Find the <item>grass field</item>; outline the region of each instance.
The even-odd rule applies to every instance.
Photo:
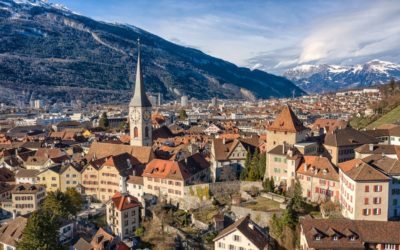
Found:
[[[400,106],[397,106],[397,107],[388,113],[378,119],[367,126],[368,130],[369,129],[380,126],[380,125],[385,124],[391,123],[400,122]]]
[[[248,208],[258,211],[262,211],[266,212],[271,211],[276,211],[280,210],[279,205],[279,203],[275,201],[262,197],[258,197],[255,201],[241,204],[242,206]]]

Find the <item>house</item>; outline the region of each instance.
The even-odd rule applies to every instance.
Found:
[[[62,170],[62,166],[60,165],[55,165],[44,170],[37,175],[38,177],[38,183],[45,186],[48,193],[49,192],[53,192],[59,190],[61,190],[60,175],[60,174]]]
[[[175,161],[155,159],[148,163],[142,175],[143,177],[144,193],[156,196],[170,201],[177,202],[185,197],[185,186],[192,185],[198,183],[209,182],[209,163],[198,153],[197,153],[181,161]]]
[[[370,220],[385,221],[388,219],[389,201],[389,189],[390,177],[380,171],[361,159],[354,159],[339,164],[340,191],[340,203],[343,216],[350,219],[357,220]]]
[[[14,219],[3,222],[0,228],[0,244],[3,250],[16,250],[17,244],[17,242],[21,239],[23,231],[24,230],[27,223],[27,217],[19,216]]]
[[[40,208],[42,202],[44,199],[46,194],[46,190],[44,186],[36,184],[18,184],[12,189],[11,194],[11,200],[6,200],[2,202],[2,208],[7,211],[12,213],[15,215],[24,215],[32,212]]]
[[[249,215],[238,220],[229,226],[224,229],[213,239],[214,243],[214,247],[216,250],[225,249],[250,249],[265,250],[269,249],[269,237],[255,222],[251,220]]]
[[[82,186],[84,187],[85,193],[98,199],[103,202],[107,202],[117,192],[121,192],[121,183],[125,182],[129,175],[140,175],[143,171],[139,161],[128,153],[124,153],[117,155],[113,155],[100,159],[89,162],[89,164],[82,169]]]
[[[399,125],[389,124],[385,124],[380,127],[365,131],[368,134],[376,138],[380,141],[381,144],[396,145],[400,145],[400,127]]]
[[[135,176],[131,175],[132,176],[129,176],[127,182],[126,180],[127,188],[127,192],[131,195],[135,197],[141,202],[143,207],[145,207],[144,196],[144,183],[143,179],[145,179],[141,176]]]
[[[227,139],[223,138],[221,139],[217,138],[212,140],[211,150],[210,154],[211,168],[211,177],[213,182],[236,179],[238,178],[244,166],[245,161],[247,153],[253,153],[258,147],[259,142],[257,137],[250,137],[252,138]]]
[[[391,158],[399,160],[400,158],[400,146],[395,145],[375,144],[365,144],[361,146],[356,148],[355,149],[355,158],[360,159],[373,155],[384,155]]]
[[[392,250],[400,249],[400,239],[399,235],[400,227],[400,222],[372,221],[362,220],[338,219],[316,219],[309,217],[307,217],[300,220],[300,249],[303,250],[329,249],[333,250],[352,249],[356,250],[371,249],[388,249]]]
[[[106,208],[106,213],[107,223],[110,227],[113,233],[121,239],[123,240],[133,236],[135,231],[140,225],[140,211],[141,203],[133,196],[129,194],[117,192],[107,203]]]
[[[30,184],[34,184],[38,183],[38,175],[40,172],[39,170],[29,169],[19,169],[15,175],[17,185],[18,184],[25,183]]]
[[[204,133],[208,135],[217,134],[221,132],[221,127],[220,129],[217,125],[213,124],[210,124],[204,131]]]
[[[95,235],[93,236],[91,241],[90,244],[93,250],[112,250],[116,245],[119,241],[118,239],[111,234],[107,232],[102,228],[99,228]]]
[[[81,185],[81,172],[82,168],[80,165],[76,164],[68,164],[63,166],[62,167],[60,173],[59,172],[60,178],[60,189],[63,193],[64,192],[69,188],[77,188],[78,185]]]
[[[290,106],[286,105],[275,119],[271,125],[267,127],[267,150],[270,150],[279,145],[285,144],[292,145],[305,140],[307,138],[309,131],[297,117],[292,110]]]
[[[365,144],[377,144],[378,140],[360,131],[354,129],[349,127],[339,130],[334,131],[325,135],[323,146],[329,155],[331,159],[332,163],[336,164],[356,158],[355,157],[355,148]]]
[[[338,119],[326,119],[318,118],[311,126],[311,134],[314,136],[320,136],[336,130],[345,128],[348,126],[348,122],[344,120]]]
[[[266,169],[265,178],[273,179],[275,184],[283,187],[288,188],[294,184],[296,176],[296,170],[300,164],[301,156],[300,152],[295,147],[291,146],[290,147],[286,144],[285,144],[275,146],[272,150],[268,151],[266,157],[267,165]]]
[[[328,158],[320,156],[303,156],[300,165],[296,171],[296,176],[301,185],[303,193],[303,197],[306,197],[307,200],[314,202],[339,201],[339,192],[340,188],[339,177],[338,169],[332,164]]]

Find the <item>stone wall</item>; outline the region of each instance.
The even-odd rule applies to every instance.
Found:
[[[275,201],[279,203],[285,203],[286,201],[286,197],[281,195],[275,194],[270,192],[268,193],[261,193],[261,195],[262,197],[270,199]]]

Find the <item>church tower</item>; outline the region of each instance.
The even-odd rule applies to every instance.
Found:
[[[134,95],[130,102],[129,106],[130,138],[131,136],[130,145],[135,146],[152,146],[152,134],[151,113],[152,109],[151,104],[145,92],[144,87],[142,74],[141,69],[140,42],[138,38],[138,56],[136,70],[136,74]]]

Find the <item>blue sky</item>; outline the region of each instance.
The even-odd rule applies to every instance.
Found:
[[[365,62],[374,59],[379,59],[400,63],[400,1],[352,0],[308,0],[301,1],[279,0],[274,1],[238,0],[189,0],[185,1],[159,0],[51,0],[49,2],[62,4],[71,10],[98,20],[131,24],[179,44],[196,48],[209,54],[232,62],[239,65],[262,69],[276,73],[281,73],[287,68],[303,64],[325,63],[346,65]]]

